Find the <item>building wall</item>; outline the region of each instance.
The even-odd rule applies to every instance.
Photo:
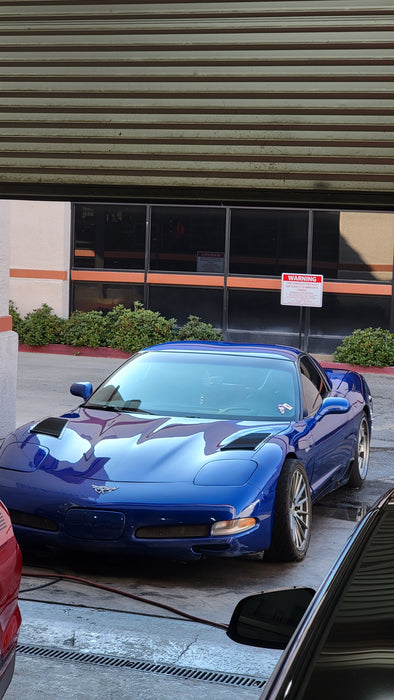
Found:
[[[7,217],[3,217],[3,230],[7,230],[11,243],[10,296],[23,316],[46,302],[58,315],[66,317],[70,307],[82,310],[99,309],[105,312],[119,303],[132,307],[137,300],[169,317],[175,317],[182,325],[191,313],[223,330],[228,340],[298,344],[301,333],[310,339],[310,349],[330,352],[356,327],[377,326],[392,327],[391,320],[394,231],[394,212],[343,211],[253,207],[197,206],[120,203],[76,203],[10,200],[7,204]],[[323,307],[301,318],[299,309],[280,305],[282,271],[324,274]],[[74,227],[76,237],[72,242],[70,232]]]
[[[340,225],[341,233],[341,246],[340,255],[342,260],[350,266],[354,260],[355,254],[361,260],[367,261],[375,280],[390,280],[392,276],[392,260],[394,248],[394,217],[392,213],[362,212],[364,213],[342,212]]]
[[[86,264],[70,271],[70,202],[159,204],[274,207],[365,211],[368,231],[360,228],[361,215],[342,214],[339,257],[344,271],[342,281],[328,281],[325,286],[331,312],[311,315],[318,335],[328,334],[346,306],[348,317],[359,316],[367,297],[384,298],[384,322],[389,315],[393,239],[391,219],[375,221],[373,211],[392,212],[393,152],[394,5],[390,0],[283,0],[136,2],[17,0],[0,3],[0,197],[10,200],[11,269],[10,295],[23,315],[46,301],[58,315],[68,315],[69,278],[87,292],[97,293],[97,283],[124,282],[150,300],[173,287],[176,295],[181,285],[195,298],[200,289],[203,309],[217,292],[216,315],[221,313],[220,295],[238,298],[237,318],[245,303],[266,310],[278,296],[280,279],[258,274],[209,277],[175,275],[130,264],[118,272],[101,270],[96,256],[91,270],[88,249],[82,251]],[[375,261],[369,237],[375,225],[387,232],[387,251],[381,244]],[[368,289],[357,286],[357,269]],[[116,300],[118,291],[114,283],[110,298]]]
[[[14,200],[9,202],[9,234],[11,243],[10,262],[10,284],[9,295],[23,316],[30,311],[41,306],[44,302],[51,306],[57,315],[67,317],[69,309],[69,282],[71,209],[69,203],[49,201],[22,201]]]

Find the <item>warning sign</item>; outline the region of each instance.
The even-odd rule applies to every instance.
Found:
[[[281,287],[281,305],[289,305],[311,307],[322,307],[323,281],[323,275],[291,273],[283,273]]]

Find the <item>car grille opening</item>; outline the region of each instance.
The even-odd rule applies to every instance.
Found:
[[[39,516],[32,514],[10,509],[9,511],[11,519],[12,525],[19,525],[24,527],[56,532],[58,531],[58,524],[54,521],[48,518]]]
[[[209,537],[210,533],[210,524],[203,524],[201,525],[186,525],[150,526],[138,528],[135,533],[135,538],[148,539],[175,539],[199,537]]]
[[[201,545],[197,546],[193,546],[193,551],[199,554],[209,553],[214,554],[215,552],[219,553],[227,551],[230,549],[230,544],[223,544]]]

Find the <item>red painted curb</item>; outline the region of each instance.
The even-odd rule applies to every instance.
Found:
[[[76,347],[68,345],[55,344],[51,344],[43,346],[32,346],[23,344],[19,344],[19,352],[25,352],[44,353],[81,356],[96,357],[115,358],[126,359],[130,357],[130,354],[120,350],[109,348],[102,348]]]
[[[394,375],[394,367],[381,367],[352,365],[351,364],[331,362],[329,361],[321,361],[320,363],[322,367],[327,368],[333,368],[353,370],[358,372],[362,374],[365,373],[386,374],[390,375]]]

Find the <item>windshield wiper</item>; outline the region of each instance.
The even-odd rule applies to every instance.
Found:
[[[82,407],[87,408],[116,412],[120,413],[125,412],[134,412],[146,414],[153,415],[152,412],[142,409],[137,406],[127,405],[131,402],[125,402],[124,406],[118,406],[111,404],[85,403]]]
[[[83,404],[83,408],[87,408],[117,412],[122,412],[122,408],[109,404],[104,404],[87,403]]]

